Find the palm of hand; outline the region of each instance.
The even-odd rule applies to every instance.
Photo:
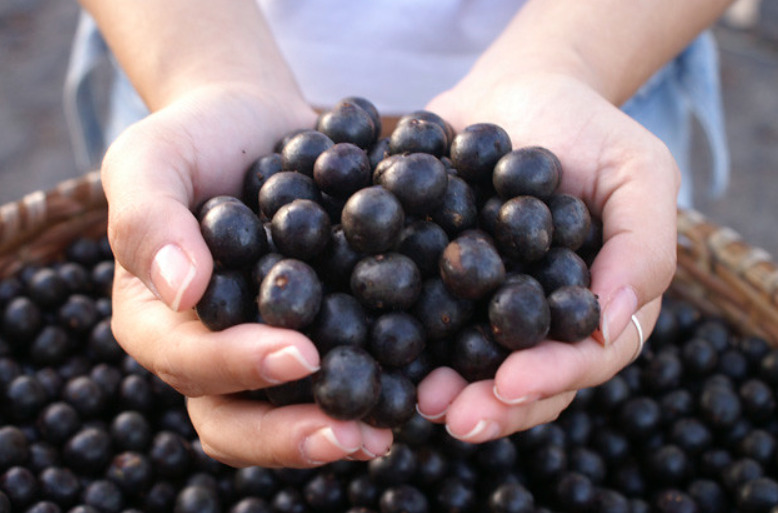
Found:
[[[469,384],[449,368],[436,369],[419,387],[419,410],[428,416],[445,422],[454,435],[477,443],[554,419],[572,400],[576,390],[606,381],[628,363],[634,353],[636,333],[625,329],[632,314],[640,313],[640,321],[650,334],[658,312],[660,296],[670,282],[675,266],[675,205],[679,179],[677,167],[663,143],[583,83],[558,75],[530,76],[484,94],[482,88],[474,95],[471,79],[434,99],[427,107],[452,123],[456,130],[477,122],[493,122],[507,130],[515,148],[534,145],[545,146],[558,156],[564,169],[559,191],[581,196],[604,224],[604,245],[592,267],[592,289],[599,297],[603,313],[598,341],[592,338],[570,345],[547,340],[531,350],[514,352],[499,369],[495,379]]]

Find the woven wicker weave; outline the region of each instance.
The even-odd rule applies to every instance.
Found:
[[[678,210],[678,265],[670,294],[690,301],[707,314],[723,317],[744,334],[761,336],[778,347],[778,269],[768,252],[750,245],[731,229],[716,225],[694,210]],[[64,182],[51,191],[31,193],[21,200],[0,207],[0,278],[10,275],[26,263],[45,263],[62,254],[66,246],[79,235],[97,236],[106,232],[107,206],[97,171],[82,177]]]

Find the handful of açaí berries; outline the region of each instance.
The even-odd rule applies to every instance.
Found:
[[[314,401],[329,415],[338,419],[361,419],[378,427],[395,427],[414,413],[417,383],[432,369],[446,364],[471,381],[491,378],[510,352],[530,348],[547,338],[569,343],[584,339],[599,326],[600,306],[590,288],[589,265],[601,242],[601,227],[580,198],[557,192],[563,170],[555,154],[542,147],[513,148],[506,130],[492,123],[473,124],[456,135],[446,121],[430,111],[417,111],[401,118],[389,137],[381,137],[381,119],[375,107],[364,98],[350,97],[320,115],[315,129],[294,132],[278,142],[275,153],[260,158],[246,173],[242,198],[220,196],[209,199],[198,211],[202,234],[216,261],[211,282],[196,309],[201,320],[213,331],[241,323],[256,322],[301,331],[310,337],[322,355],[321,369],[313,376],[255,393],[277,406]]]

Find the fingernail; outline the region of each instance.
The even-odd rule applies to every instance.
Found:
[[[269,354],[262,360],[260,374],[264,380],[271,384],[276,384],[287,381],[304,377],[317,371],[319,366],[305,358],[298,348],[294,346],[288,346]]]
[[[444,417],[448,409],[444,409],[441,413],[435,414],[429,415],[422,412],[419,408],[418,403],[416,406],[416,410],[419,415],[423,418],[429,421],[435,421],[440,419]]]
[[[631,317],[637,310],[638,302],[637,297],[634,291],[631,287],[624,287],[619,289],[605,307],[601,316],[601,322],[600,329],[602,336],[602,343],[607,346],[624,330]]]
[[[181,248],[173,244],[169,244],[162,247],[156,254],[152,263],[151,274],[151,280],[154,287],[154,294],[171,307],[174,311],[178,311],[183,296],[195,276],[196,270],[192,262]]]
[[[347,440],[340,440],[333,428],[328,426],[320,429],[312,433],[303,440],[301,448],[301,452],[306,461],[312,464],[320,464],[338,458],[343,457],[333,453],[334,450],[339,453],[352,454],[361,448],[360,441],[350,442]]]
[[[496,398],[501,402],[507,405],[511,406],[515,406],[529,403],[537,401],[540,397],[539,394],[529,394],[525,395],[515,398],[511,398],[501,395],[495,385],[493,388],[493,393]]]
[[[447,432],[453,437],[466,442],[482,442],[496,438],[500,432],[500,427],[496,422],[485,420],[480,420],[472,430],[465,435],[459,436],[453,433],[448,425],[446,425]]]

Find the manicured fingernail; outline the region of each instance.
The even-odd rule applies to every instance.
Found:
[[[539,394],[528,394],[514,398],[507,397],[500,394],[495,384],[493,388],[493,393],[496,398],[501,402],[507,405],[511,406],[515,406],[529,403],[537,401],[540,397]]]
[[[603,345],[609,345],[625,328],[631,317],[637,310],[638,302],[637,297],[634,291],[631,287],[623,287],[617,291],[610,301],[606,305],[601,316],[601,320],[600,331],[602,335],[602,341]]]
[[[447,432],[453,437],[466,442],[471,442],[475,443],[490,440],[496,438],[500,432],[500,426],[495,422],[481,419],[471,431],[464,435],[460,436],[453,433],[448,425],[446,425]]]
[[[422,412],[419,408],[418,403],[416,406],[416,410],[419,415],[425,419],[429,421],[435,421],[440,419],[444,417],[447,411],[445,408],[442,412],[435,414],[426,414]]]
[[[154,257],[151,270],[151,279],[155,294],[175,311],[178,311],[183,296],[196,274],[195,266],[183,250],[175,244],[168,244],[160,249]]]
[[[297,347],[293,346],[288,346],[269,354],[262,360],[260,372],[262,378],[270,384],[275,384],[304,377],[317,371],[319,367],[317,364],[310,361],[303,355]]]
[[[301,448],[302,454],[306,461],[312,464],[319,464],[343,457],[343,454],[348,455],[352,454],[361,448],[361,444],[359,439],[353,440],[340,440],[333,428],[328,426],[320,429],[311,434],[304,439]]]

